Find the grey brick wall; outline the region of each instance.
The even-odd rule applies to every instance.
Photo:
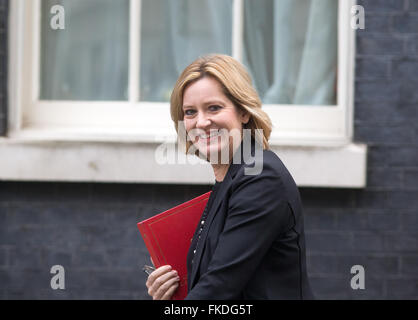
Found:
[[[309,273],[315,295],[321,299],[418,299],[418,115],[418,76],[418,0],[364,0],[358,2],[366,8],[366,30],[358,30],[357,37],[355,116],[355,140],[369,145],[367,177],[369,183],[365,189],[300,188],[305,210],[305,223]],[[147,299],[144,273],[139,269],[149,258],[136,226],[136,222],[209,190],[209,186],[132,184],[54,183],[1,181],[0,186],[0,298],[97,299]],[[49,285],[52,276],[48,271],[55,264],[64,265],[66,273],[66,289],[53,291]],[[363,265],[366,273],[365,290],[351,290],[351,265]],[[4,61],[4,38],[7,1],[0,0],[0,64]],[[6,77],[0,76],[0,98],[5,99]],[[1,102],[0,115],[4,114],[5,101]]]
[[[5,136],[7,129],[7,49],[7,28],[8,6],[8,0],[0,0],[0,136]]]

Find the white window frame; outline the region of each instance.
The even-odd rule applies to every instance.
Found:
[[[9,110],[8,137],[0,140],[0,149],[11,143],[58,142],[64,148],[63,142],[81,142],[80,149],[90,145],[93,151],[99,142],[118,143],[134,143],[149,151],[160,143],[168,140],[175,141],[176,135],[170,115],[168,103],[139,102],[140,74],[140,51],[139,44],[141,0],[130,0],[130,49],[129,100],[125,102],[53,101],[39,101],[41,0],[13,0],[10,5],[9,36]],[[365,186],[366,145],[352,145],[353,123],[355,32],[350,26],[351,8],[357,2],[353,0],[339,0],[338,21],[338,73],[337,106],[263,105],[272,120],[273,126],[270,142],[273,150],[294,150],[289,155],[289,161],[307,150],[311,150],[310,154],[324,155],[321,161],[325,161],[327,153],[339,150],[344,159],[352,159],[346,154],[354,151],[354,156],[358,161],[354,163],[355,181],[346,182],[351,179],[334,178],[335,182],[319,182],[319,175],[314,174],[301,185],[347,186],[360,187]],[[233,9],[233,35],[232,54],[236,59],[241,60],[243,31],[243,0],[234,0]],[[149,178],[143,180],[143,171],[132,181],[192,183],[203,183],[210,182],[209,174],[199,174],[202,170],[197,168],[193,180],[185,180],[182,174],[186,169],[179,169],[176,176],[170,169],[169,177],[159,179]],[[52,177],[44,172],[45,179],[71,180],[73,176],[71,172],[66,175],[59,172]],[[96,181],[125,181],[129,178],[102,178],[98,175]],[[142,159],[142,163],[152,167],[153,156],[151,152],[148,159]],[[303,181],[307,170],[302,170],[299,181]],[[8,177],[12,179],[20,179],[17,174]],[[8,176],[0,170],[0,178]],[[84,179],[91,180],[91,176],[85,175]]]

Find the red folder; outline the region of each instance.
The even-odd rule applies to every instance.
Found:
[[[183,300],[187,295],[187,266],[186,262],[188,252],[193,236],[210,195],[211,191],[193,199],[138,223],[137,225],[156,268],[165,265],[171,265],[173,270],[177,271],[180,278],[179,286],[171,300]]]

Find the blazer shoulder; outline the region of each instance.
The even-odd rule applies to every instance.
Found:
[[[248,173],[247,174],[246,169],[254,167],[261,164],[249,164],[245,163],[240,167],[235,176],[233,180],[237,183],[255,181],[260,179],[262,180],[267,178],[272,183],[274,187],[277,191],[282,190],[281,194],[285,194],[294,192],[297,188],[293,178],[288,170],[284,164],[276,153],[270,150],[263,150],[262,157],[262,166],[258,172],[254,174]],[[260,161],[260,159],[256,161]]]

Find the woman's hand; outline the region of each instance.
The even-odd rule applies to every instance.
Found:
[[[148,289],[148,294],[153,297],[154,300],[169,300],[172,296],[178,287],[180,279],[176,271],[171,269],[173,268],[169,265],[165,265],[160,267],[154,271],[149,275],[147,280],[146,285]]]

